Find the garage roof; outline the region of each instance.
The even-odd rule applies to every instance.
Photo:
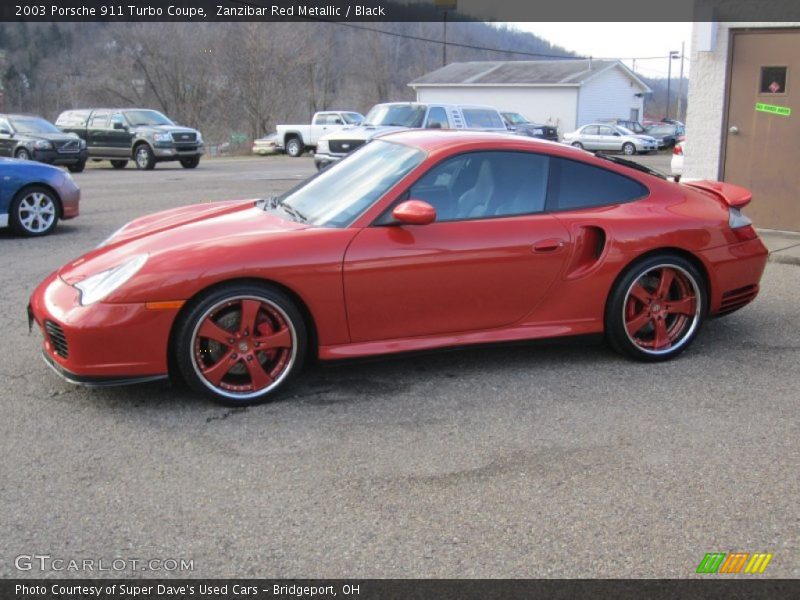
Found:
[[[645,91],[650,91],[647,85],[619,60],[569,59],[565,60],[515,61],[484,61],[452,63],[417,79],[408,84],[413,88],[428,86],[452,85],[457,86],[515,85],[546,86],[578,86],[602,72],[612,68],[620,68]]]

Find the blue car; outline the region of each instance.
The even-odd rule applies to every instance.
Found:
[[[25,236],[43,236],[53,231],[59,219],[70,219],[78,216],[79,210],[80,190],[69,173],[59,168],[36,162],[24,160],[0,158],[0,227],[10,227],[15,233]]]

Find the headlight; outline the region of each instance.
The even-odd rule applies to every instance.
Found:
[[[86,141],[82,139],[80,139],[79,144],[79,148],[81,149],[85,149],[86,147]]]
[[[329,142],[326,140],[320,140],[317,145],[316,149],[316,153],[329,153],[330,151],[329,146]]]
[[[172,141],[172,137],[170,133],[155,133],[154,136],[154,140],[157,142],[163,142]]]
[[[116,290],[131,278],[147,262],[148,254],[140,254],[129,259],[125,262],[112,268],[93,275],[73,285],[80,291],[80,304],[84,306],[92,304],[101,300]]]
[[[197,134],[196,141],[201,144],[204,143],[202,136],[202,135],[198,130]]]
[[[33,143],[33,147],[36,149],[42,150],[51,149],[53,148],[53,144],[49,141],[45,140],[38,140]]]

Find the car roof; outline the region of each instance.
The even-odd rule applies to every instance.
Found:
[[[411,129],[403,131],[386,133],[375,138],[395,142],[414,147],[429,153],[433,153],[446,149],[467,149],[483,145],[492,147],[486,149],[519,149],[544,150],[548,152],[569,155],[586,156],[585,151],[566,145],[546,140],[505,133],[488,131],[450,130]]]
[[[456,109],[472,108],[481,109],[487,109],[497,111],[496,107],[488,105],[474,104],[460,104],[436,102],[414,102],[411,101],[407,102],[390,102],[377,104],[374,106],[407,106],[432,107],[432,106]]]

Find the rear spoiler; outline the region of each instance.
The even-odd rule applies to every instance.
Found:
[[[688,186],[713,194],[732,208],[741,209],[752,201],[752,192],[745,188],[736,185],[715,181],[703,180],[701,181],[683,181],[682,184]]]

